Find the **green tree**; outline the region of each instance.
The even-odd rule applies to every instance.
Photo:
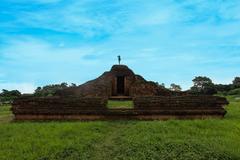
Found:
[[[35,91],[34,95],[36,96],[43,97],[56,95],[54,94],[59,90],[60,90],[64,89],[68,87],[68,84],[64,82],[60,84],[47,85],[42,87],[38,87]]]
[[[170,90],[180,92],[182,90],[181,86],[173,83],[170,85]]]
[[[196,94],[202,94],[211,95],[217,93],[217,92],[213,83],[211,79],[207,77],[203,76],[200,76],[196,77],[192,80],[194,84],[192,88],[191,86],[190,92],[191,90],[191,93]]]
[[[71,83],[71,86],[69,87],[76,87],[78,86],[74,83]]]
[[[67,86],[69,85],[65,82],[64,82],[59,85],[63,88],[69,87]]]
[[[1,103],[12,103],[14,99],[21,96],[21,92],[20,92],[17,90],[13,90],[9,91],[9,90],[3,89],[1,94],[0,92],[0,99]]]
[[[234,88],[232,84],[215,84],[215,86],[214,84],[215,88],[217,91],[218,92],[226,93]]]
[[[233,81],[233,84],[234,88],[240,88],[240,77],[235,77]]]

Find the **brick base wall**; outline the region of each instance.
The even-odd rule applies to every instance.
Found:
[[[158,120],[163,120],[172,118],[179,119],[192,119],[201,118],[199,119],[208,118],[223,118],[226,112],[223,106],[229,104],[225,98],[212,96],[151,96],[149,97],[137,97],[133,98],[134,109],[109,109],[106,107],[107,103],[107,99],[94,97],[89,98],[79,97],[49,97],[45,98],[29,97],[23,97],[19,98],[14,101],[12,109],[15,116],[15,120],[97,120],[120,119]]]

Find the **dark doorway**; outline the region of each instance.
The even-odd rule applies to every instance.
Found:
[[[120,95],[124,95],[124,83],[125,77],[123,76],[118,76],[117,79],[117,94]]]

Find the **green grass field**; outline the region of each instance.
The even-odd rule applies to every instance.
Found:
[[[47,160],[52,159],[63,160],[92,159],[111,160],[118,159],[124,160],[128,159],[133,160],[153,159],[174,160],[223,160],[227,159],[240,160],[240,99],[237,97],[229,97],[231,104],[227,107],[228,113],[224,119],[192,120],[147,121],[105,121],[81,122],[10,122],[11,114],[8,106],[0,107],[0,160],[21,160],[25,159],[38,160]]]

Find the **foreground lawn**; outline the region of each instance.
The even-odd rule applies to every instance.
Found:
[[[84,122],[16,122],[0,121],[0,160],[20,160],[24,159],[41,160],[56,159],[60,160],[91,159],[100,159],[104,160],[123,159],[139,160],[143,159],[190,160],[206,160],[210,159],[214,160],[219,159],[223,160],[227,159],[240,160],[240,99],[237,97],[229,97],[231,104],[227,107],[228,113],[224,119],[220,120],[216,119],[200,120],[180,120],[158,121],[106,121]],[[0,118],[9,114],[8,107],[4,109],[0,109]]]

